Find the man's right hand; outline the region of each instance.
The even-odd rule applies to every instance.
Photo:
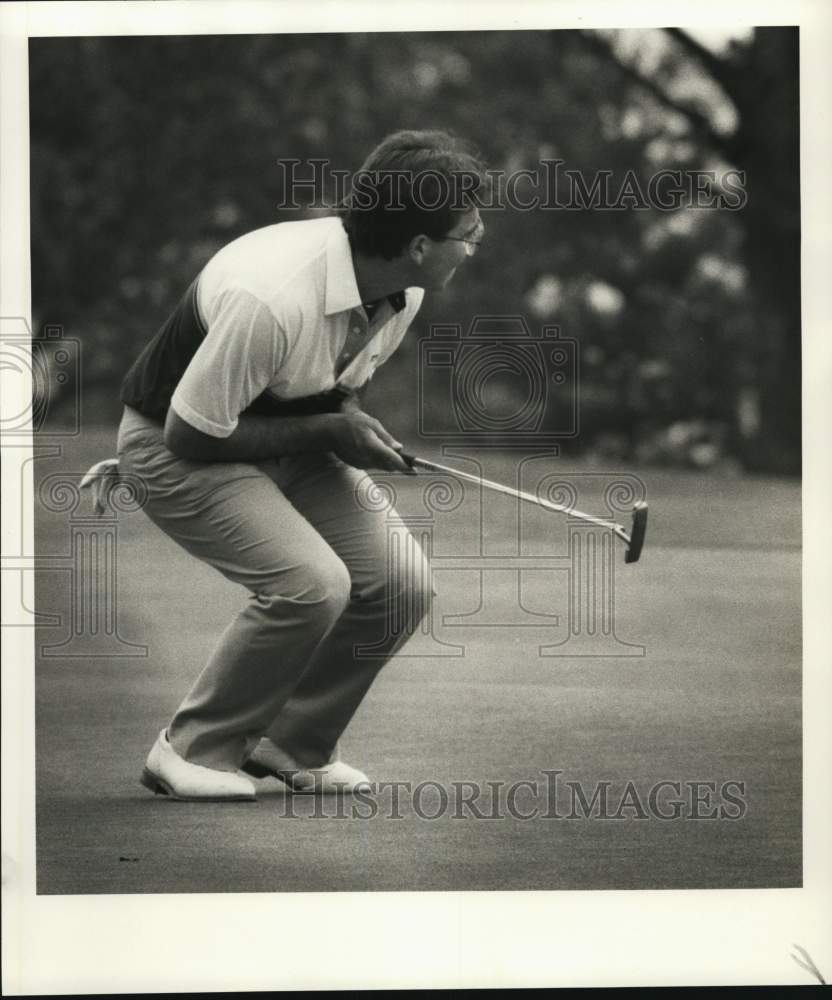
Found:
[[[378,420],[361,411],[348,411],[328,416],[331,450],[344,461],[357,468],[391,471],[413,472],[411,468],[401,457],[399,453],[403,447],[383,426]]]

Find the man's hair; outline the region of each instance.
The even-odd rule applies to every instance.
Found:
[[[405,131],[391,133],[371,152],[353,179],[350,193],[338,210],[354,251],[370,256],[391,260],[400,254],[414,236],[424,233],[434,239],[444,236],[452,229],[458,218],[476,204],[476,196],[486,183],[485,167],[480,157],[457,137],[441,130]]]

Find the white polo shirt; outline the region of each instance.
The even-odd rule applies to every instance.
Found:
[[[236,429],[239,414],[264,392],[280,400],[300,399],[339,387],[352,391],[364,385],[397,348],[421,304],[424,290],[414,287],[381,302],[369,321],[358,292],[348,238],[339,217],[275,224],[244,235],[218,251],[198,277],[196,308],[206,333],[172,395],[171,406],[180,417],[198,430],[215,437],[227,437]]]

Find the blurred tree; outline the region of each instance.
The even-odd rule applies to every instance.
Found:
[[[750,40],[717,57],[680,32],[498,32],[33,39],[30,44],[30,104],[33,313],[35,330],[56,322],[83,341],[83,386],[88,418],[113,421],[118,415],[117,386],[122,374],[214,249],[244,232],[300,213],[276,208],[284,193],[278,159],[327,158],[334,168],[353,171],[381,136],[396,128],[444,127],[473,140],[495,170],[540,170],[543,159],[559,159],[589,180],[603,167],[618,183],[631,172],[643,188],[661,166],[689,170],[732,165],[745,170],[749,204],[739,212],[628,208],[622,211],[486,210],[487,237],[481,251],[442,295],[427,298],[414,333],[377,376],[372,402],[400,435],[414,433],[419,390],[439,409],[445,388],[439,372],[418,378],[419,338],[434,323],[471,324],[478,315],[524,314],[531,326],[556,323],[581,346],[581,434],[564,447],[627,460],[711,462],[722,452],[741,452],[749,469],[794,470],[799,459],[799,303],[796,33],[789,29],[758,29]],[[569,399],[553,398],[548,418],[555,427]],[[523,393],[509,381],[499,391]]]
[[[720,56],[679,28],[664,29],[678,51],[648,72],[622,54],[613,41],[596,32],[581,32],[582,41],[598,58],[614,66],[624,80],[650,95],[657,103],[687,121],[692,137],[744,172],[748,201],[740,216],[744,234],[741,255],[748,269],[748,302],[754,325],[735,362],[738,376],[735,391],[734,443],[748,469],[798,473],[801,463],[801,353],[799,135],[799,53],[797,28],[757,27],[746,42],[732,41],[727,54]],[[701,84],[685,97],[676,96],[673,86],[692,61],[721,90],[736,110],[736,127],[727,129],[710,115]]]

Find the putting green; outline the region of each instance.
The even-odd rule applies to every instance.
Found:
[[[517,522],[511,502],[500,497],[481,511],[468,494],[457,508],[436,516],[437,600],[433,638],[422,636],[383,671],[343,739],[343,756],[379,782],[404,782],[394,820],[391,788],[379,793],[377,816],[302,800],[289,801],[276,781],[261,781],[255,805],[175,803],[151,796],[137,784],[145,755],[224,625],[245,599],[244,592],[180,551],[140,513],[119,515],[118,628],[122,640],[147,646],[147,657],[73,659],[40,655],[37,664],[37,791],[38,887],[39,893],[784,887],[801,882],[801,671],[799,486],[787,481],[729,480],[641,469],[652,512],[641,562],[626,567],[618,545],[614,573],[616,655],[597,656],[571,646],[566,525],[534,509]],[[40,476],[62,469],[79,472],[113,448],[109,432],[72,443],[63,459],[40,461]],[[68,573],[37,573],[37,610],[66,616],[69,606]],[[67,552],[68,515],[36,511],[39,554]],[[402,512],[419,512],[425,481],[397,482]],[[518,595],[517,572],[506,567],[517,553],[556,560],[525,573]],[[56,644],[67,636],[67,626],[39,629],[38,644]],[[580,804],[606,785],[606,817]],[[483,574],[476,557],[484,551],[504,560]],[[560,771],[555,817],[546,772]],[[505,457],[487,468],[494,479],[510,475]],[[478,812],[459,802],[479,785]],[[682,802],[679,819],[666,819],[673,798]],[[661,792],[651,807],[649,792],[662,782]]]

